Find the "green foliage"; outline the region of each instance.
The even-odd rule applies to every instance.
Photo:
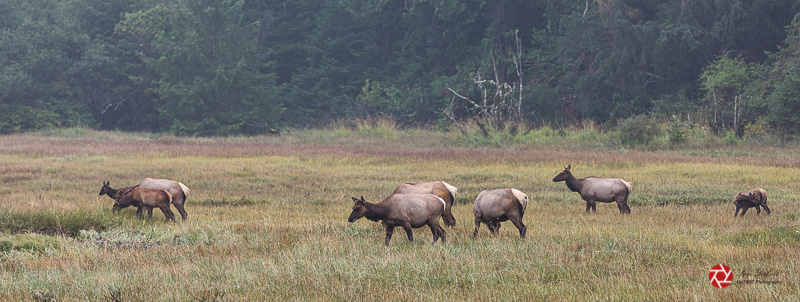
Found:
[[[775,54],[774,61],[769,72],[769,76],[764,79],[762,85],[767,87],[763,92],[764,96],[769,98],[769,109],[766,119],[768,121],[778,129],[782,129],[783,132],[795,135],[800,131],[800,14],[797,14],[791,25],[787,27],[788,35],[785,41],[785,46],[781,48],[779,53]]]
[[[502,104],[512,95],[520,99],[520,124],[580,125],[585,120],[612,125],[626,118],[654,112],[664,116],[693,114],[692,120],[704,122],[721,133],[732,128],[741,139],[745,127],[761,118],[772,128],[792,134],[800,131],[798,96],[798,21],[791,22],[800,9],[797,0],[703,0],[687,2],[627,1],[566,2],[509,0],[488,2],[482,0],[452,1],[413,0],[405,1],[253,1],[249,0],[193,1],[10,0],[0,5],[0,134],[63,126],[142,131],[168,131],[181,135],[217,135],[260,134],[286,126],[322,126],[333,120],[367,116],[394,116],[401,127],[436,124],[448,127],[443,110],[449,106],[452,95],[444,88],[451,87],[470,99]],[[474,87],[478,73],[482,79],[515,85],[496,94]],[[476,114],[462,104],[451,109],[458,118],[468,119]]]
[[[269,128],[275,126],[283,110],[281,105],[274,98],[274,77],[269,73],[270,65],[256,41],[248,38],[259,30],[255,24],[245,24],[241,1],[191,1],[179,2],[172,17],[175,21],[170,30],[154,35],[154,45],[159,54],[145,59],[161,78],[158,91],[164,103],[157,107],[163,120],[172,122],[171,130],[180,135],[204,135],[258,134],[267,132]]]
[[[682,121],[678,117],[673,115],[669,123],[669,126],[667,131],[669,143],[670,146],[674,146],[681,145],[685,143],[687,139],[687,133],[686,126],[682,124]]]
[[[642,145],[649,145],[655,138],[661,134],[658,121],[653,116],[647,115],[638,115],[619,121],[616,130],[620,139],[623,144],[631,146]]]
[[[745,136],[746,138],[763,142],[770,131],[769,126],[763,119],[759,119],[754,122],[745,125]]]
[[[725,143],[729,145],[734,145],[740,142],[740,140],[736,135],[734,131],[727,131],[726,133],[725,131],[724,139]]]

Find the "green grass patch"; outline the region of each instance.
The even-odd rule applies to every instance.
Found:
[[[795,246],[800,245],[800,226],[795,227],[781,226],[770,228],[767,229],[743,232],[732,235],[727,240],[732,244],[739,246],[755,246],[778,245],[788,245]]]
[[[0,210],[0,231],[10,233],[20,233],[31,232],[52,235],[64,235],[72,237],[76,236],[82,230],[95,230],[102,231],[122,224],[123,219],[118,215],[114,215],[109,211],[102,211],[96,210],[83,209],[74,211],[57,211],[21,212],[13,212],[5,210]]]
[[[11,234],[9,235],[0,235],[0,253],[7,253],[14,251],[39,254],[57,250],[61,248],[63,239],[56,237],[37,234]]]

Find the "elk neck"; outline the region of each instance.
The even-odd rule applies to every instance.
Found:
[[[108,187],[108,189],[106,193],[106,195],[112,198],[116,195],[119,190],[120,189],[115,189]]]
[[[366,218],[372,221],[377,221],[382,220],[386,218],[388,212],[388,208],[381,204],[365,202],[366,211],[365,216]]]
[[[568,174],[566,179],[565,182],[567,186],[571,191],[576,192],[581,192],[582,186],[583,188],[583,180],[576,179],[572,174]]]

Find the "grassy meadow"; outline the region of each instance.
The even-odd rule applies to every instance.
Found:
[[[341,130],[289,132],[279,137],[192,138],[71,129],[0,137],[0,285],[0,300],[69,301],[256,301],[263,300],[388,301],[536,300],[669,301],[800,301],[800,147],[760,147],[754,144],[708,146],[698,143],[683,149],[638,150],[609,146],[601,135],[576,131],[565,135],[533,130],[526,142],[478,142],[442,133]],[[384,230],[378,223],[363,219],[348,224],[353,195],[374,203],[386,197],[399,183],[444,180],[460,189],[454,210],[458,226],[447,229],[447,243],[432,245],[428,227],[415,229],[416,242],[408,242],[402,229],[397,229],[389,247],[383,246]],[[170,178],[185,183],[191,190],[186,206],[189,220],[165,223],[163,214],[156,208],[152,219],[137,219],[132,208],[112,214],[110,197],[98,196],[103,180],[115,188],[137,184],[144,177]],[[510,222],[503,223],[500,236],[492,237],[484,225],[475,239],[471,203],[482,189],[516,187],[532,199],[523,218],[529,233],[524,241]],[[615,204],[598,204],[596,214],[584,213],[585,203],[563,184],[550,181],[569,162],[576,177],[595,176],[622,177],[632,183],[631,215],[621,216]],[[752,208],[744,218],[734,218],[731,200],[735,193],[759,186],[768,191],[772,215],[757,215]],[[734,283],[722,290],[709,285],[708,270],[719,262],[734,269]]]

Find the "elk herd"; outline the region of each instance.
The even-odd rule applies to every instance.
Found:
[[[392,194],[382,201],[372,203],[365,201],[363,196],[359,198],[352,197],[354,204],[348,221],[352,223],[363,217],[373,221],[380,221],[386,231],[385,244],[388,245],[395,227],[402,227],[410,241],[414,240],[413,229],[427,225],[431,229],[434,244],[441,238],[444,243],[446,239],[446,232],[439,224],[440,217],[446,226],[455,226],[456,222],[451,209],[457,194],[457,188],[443,181],[413,184],[409,183],[399,185]],[[515,188],[485,189],[479,193],[473,204],[473,209],[475,228],[472,237],[477,237],[481,223],[485,224],[492,234],[497,235],[502,222],[509,221],[518,229],[521,239],[526,237],[527,228],[522,220],[529,201],[528,195]],[[595,177],[577,178],[571,174],[571,165],[567,165],[564,170],[553,178],[553,182],[564,182],[570,191],[577,192],[586,203],[586,212],[596,212],[596,202],[608,203],[615,202],[621,214],[630,214],[631,210],[627,203],[632,190],[631,183],[620,178],[607,178]],[[759,215],[761,206],[770,215],[766,202],[766,191],[758,188],[736,194],[733,202],[736,207],[735,218],[742,208],[741,217],[751,207],[755,207]]]
[[[348,221],[352,223],[365,216],[368,220],[381,222],[386,231],[385,244],[389,245],[395,227],[403,228],[409,241],[414,241],[413,229],[428,225],[433,235],[433,244],[439,240],[446,241],[446,231],[439,223],[441,217],[445,226],[454,227],[457,222],[451,211],[458,192],[457,188],[443,181],[436,181],[416,184],[409,183],[401,184],[384,200],[377,202],[367,202],[364,197],[358,198],[352,197],[354,204]],[[184,206],[190,191],[182,182],[165,179],[144,178],[138,185],[113,189],[108,181],[104,181],[99,196],[106,195],[114,200],[113,211],[118,211],[126,207],[133,206],[137,208],[136,215],[141,218],[144,210],[152,217],[152,209],[158,207],[165,216],[166,221],[175,221],[175,216],[170,207],[174,205],[184,221],[188,217]],[[478,194],[473,204],[474,223],[475,227],[472,237],[477,237],[482,222],[491,233],[497,236],[502,222],[509,221],[518,229],[521,238],[526,238],[527,228],[523,222],[523,216],[529,202],[528,195],[515,188],[485,189]],[[577,178],[571,174],[571,165],[567,165],[564,170],[553,178],[553,182],[564,182],[570,191],[577,192],[586,203],[586,212],[596,212],[596,202],[608,203],[615,202],[621,214],[630,214],[631,210],[627,203],[632,190],[631,183],[620,178],[605,178],[595,177]],[[769,216],[766,191],[758,188],[736,194],[733,201],[736,208],[734,217],[743,216],[749,208],[754,207],[759,215],[762,206]]]

